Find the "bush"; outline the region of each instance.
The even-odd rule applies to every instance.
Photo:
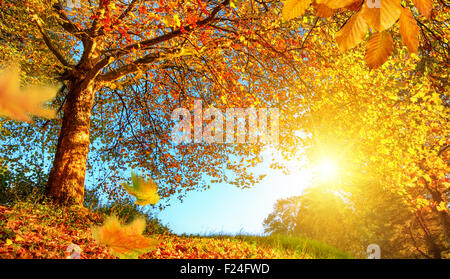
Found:
[[[0,204],[8,205],[12,205],[20,201],[29,201],[38,202],[42,200],[44,196],[45,187],[45,183],[37,183],[30,177],[19,171],[14,173],[10,171],[3,165],[0,168]]]

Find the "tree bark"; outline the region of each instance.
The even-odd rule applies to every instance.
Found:
[[[56,152],[52,168],[49,175],[49,179],[46,188],[46,194],[56,202],[62,204],[75,204],[82,205],[84,198],[84,186],[86,165],[90,142],[90,124],[91,112],[96,89],[95,88],[94,77],[88,77],[84,76],[83,78],[74,78],[70,81],[68,94],[65,101],[63,121],[58,140]]]

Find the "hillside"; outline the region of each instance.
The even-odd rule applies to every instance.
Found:
[[[106,216],[81,208],[61,208],[46,204],[17,203],[14,207],[0,206],[0,259],[33,259],[38,258],[63,259],[71,254],[65,251],[72,242],[82,248],[80,259],[111,259],[115,258],[106,247],[99,246],[92,237],[91,230],[92,225],[101,225]],[[140,256],[141,259],[171,259],[175,258],[192,259],[222,259],[255,258],[346,258],[350,256],[322,243],[282,237],[222,236],[209,237],[191,236],[179,236],[169,233],[153,234],[148,236],[157,240],[157,247],[150,252]]]

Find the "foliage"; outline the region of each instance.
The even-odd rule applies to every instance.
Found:
[[[4,163],[3,161],[0,170],[0,204],[7,205],[13,205],[19,202],[27,201],[34,202],[41,202],[44,198],[44,190],[45,186],[44,181],[46,180],[35,181],[36,177],[31,176],[24,172],[19,171],[21,170],[10,171]]]
[[[127,199],[125,190],[120,183],[128,169],[137,169],[155,179],[159,186],[158,193],[163,199],[176,194],[181,199],[188,191],[209,188],[206,177],[247,188],[260,180],[249,169],[261,161],[260,152],[262,145],[181,144],[175,147],[170,143],[171,112],[178,107],[192,108],[193,100],[201,98],[209,108],[275,106],[282,111],[279,149],[288,158],[298,158],[300,151],[312,166],[325,157],[332,158],[340,167],[339,175],[327,189],[301,196],[300,208],[287,209],[280,203],[281,223],[272,215],[273,232],[292,231],[321,238],[340,247],[350,246],[344,239],[358,239],[354,245],[365,245],[372,240],[386,243],[388,255],[440,258],[449,254],[450,232],[448,168],[449,158],[448,8],[443,1],[419,0],[410,1],[382,0],[380,9],[369,9],[368,1],[288,0],[283,7],[279,1],[163,1],[85,1],[80,8],[64,8],[58,1],[30,0],[3,0],[1,7],[0,57],[3,65],[17,59],[24,85],[58,80],[64,84],[53,102],[60,118],[46,121],[37,119],[33,125],[11,121],[2,123],[1,149],[5,167],[12,172],[3,177],[1,185],[6,197],[17,184],[3,183],[10,180],[47,181],[47,171],[54,154],[55,161],[49,175],[47,190],[62,201],[73,200],[82,205],[86,169],[94,187],[116,201]],[[369,28],[373,30],[367,41],[366,50],[354,47],[364,40]],[[379,215],[372,215],[363,205],[372,210],[385,205]],[[338,225],[343,224],[359,229],[350,233]],[[26,120],[23,109],[19,114],[14,107],[15,118]],[[321,203],[321,197],[328,197],[331,207]],[[386,231],[381,221],[387,218],[390,229]],[[15,76],[14,91],[19,91],[19,81]],[[341,50],[353,49],[342,54],[334,45],[335,40]],[[301,130],[305,137],[291,136]],[[296,210],[306,213],[295,219]],[[380,192],[385,201],[375,198]],[[401,41],[405,48],[396,47]],[[362,63],[363,56],[369,65]]]
[[[98,245],[92,237],[90,226],[100,225],[104,219],[104,215],[86,211],[81,211],[79,207],[60,207],[51,203],[25,203],[21,202],[12,208],[0,206],[0,254],[0,258],[46,258],[61,259],[67,257],[66,250],[69,245],[76,244],[81,248],[81,259],[110,259],[116,257],[109,252],[107,248]],[[141,259],[169,258],[196,259],[235,259],[240,258],[244,259],[255,258],[315,258],[319,255],[324,258],[342,258],[346,255],[327,246],[314,241],[290,240],[279,241],[287,244],[280,245],[271,240],[264,243],[263,238],[223,236],[215,238],[190,236],[184,237],[166,234],[160,235],[153,235],[158,242],[156,247],[148,253],[141,255]],[[294,243],[301,244],[303,250],[294,251]]]
[[[280,234],[301,236],[327,243],[343,250],[348,251],[356,255],[361,255],[365,248],[358,237],[359,228],[354,225],[356,217],[351,206],[338,192],[332,190],[319,188],[310,188],[301,196],[279,200],[276,204],[272,213],[264,221],[265,232],[275,235]]]
[[[448,21],[448,6],[441,1],[423,0],[404,1],[404,6],[401,0],[381,0],[377,1],[365,0],[293,0],[288,0],[284,3],[282,16],[286,20],[302,16],[311,4],[315,9],[316,16],[327,18],[339,13],[347,18],[339,31],[335,33],[335,39],[341,50],[345,51],[354,47],[364,40],[366,34],[370,29],[372,33],[366,45],[366,62],[371,69],[380,67],[392,55],[394,48],[394,43],[391,34],[397,29],[392,27],[397,21],[402,42],[407,48],[410,53],[418,53],[419,35],[422,28],[426,29],[424,36],[428,32],[438,39],[444,48],[449,42],[442,30],[426,27],[423,18],[431,25],[439,25]],[[433,6],[437,9],[433,13]],[[334,16],[332,20],[338,16]]]
[[[55,160],[74,147],[56,145],[59,129],[67,129],[71,125],[84,125],[70,130],[76,131],[90,130],[90,139],[63,131],[60,136],[74,136],[71,140],[59,139],[62,144],[84,139],[78,146],[88,146],[92,142],[90,155],[86,166],[77,165],[65,170],[83,174],[77,182],[53,176],[66,172],[56,171],[62,163],[54,165],[55,171],[49,175],[49,183],[60,190],[83,184],[86,167],[90,178],[101,172],[102,179],[92,179],[92,185],[108,193],[110,199],[116,199],[125,194],[119,183],[130,169],[136,169],[152,176],[160,184],[159,195],[165,197],[176,195],[182,198],[187,191],[210,187],[202,178],[209,177],[247,188],[261,179],[249,172],[249,167],[256,165],[261,159],[259,155],[260,146],[243,146],[196,144],[182,144],[175,147],[170,143],[171,112],[178,107],[192,108],[193,99],[202,98],[207,106],[222,108],[227,106],[248,107],[272,103],[280,87],[279,79],[288,84],[295,73],[293,62],[303,49],[299,44],[299,34],[292,32],[293,28],[276,20],[280,2],[248,2],[230,7],[230,1],[159,1],[152,3],[141,1],[81,1],[81,8],[68,9],[55,1],[27,1],[9,0],[4,3],[13,12],[5,13],[9,22],[7,27],[14,30],[18,19],[23,20],[24,30],[32,31],[33,39],[23,41],[31,51],[45,45],[45,51],[53,53],[59,64],[52,72],[52,76],[65,83],[55,101],[63,120],[42,122],[32,127],[8,123],[10,129],[16,131],[13,142],[3,146],[3,152],[13,159],[16,150],[12,146],[42,145],[44,156],[51,158],[57,150]],[[67,163],[84,162],[89,148],[83,147],[69,154],[79,154],[79,159],[72,158]],[[87,94],[83,100],[93,100],[82,105],[76,101],[74,90],[80,90]],[[76,117],[80,123],[74,121],[74,116],[67,114],[81,107],[86,108],[86,115]],[[15,18],[11,13],[32,14],[32,19]],[[227,159],[230,154],[244,158],[233,163]],[[90,79],[82,83],[78,80],[91,70]],[[27,162],[34,159],[25,156]],[[225,164],[228,172],[222,171]],[[77,85],[91,85],[85,88]]]

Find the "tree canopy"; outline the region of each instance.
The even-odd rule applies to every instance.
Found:
[[[83,203],[86,171],[91,184],[113,199],[122,199],[127,191],[119,185],[132,168],[154,179],[159,186],[158,193],[162,199],[174,196],[182,197],[190,190],[210,188],[210,179],[247,188],[262,179],[254,174],[251,168],[260,162],[263,144],[213,144],[192,142],[174,145],[170,138],[172,125],[171,113],[180,106],[192,111],[195,100],[202,99],[204,107],[228,108],[273,107],[281,110],[279,151],[289,160],[303,155],[311,166],[326,158],[339,166],[339,174],[331,184],[339,192],[352,194],[354,204],[362,201],[356,197],[369,184],[374,193],[386,192],[394,196],[409,222],[399,226],[410,229],[410,238],[425,240],[412,246],[418,254],[439,258],[450,244],[449,190],[448,171],[449,158],[448,91],[449,59],[448,6],[444,1],[420,0],[407,1],[389,0],[372,1],[368,0],[290,0],[286,1],[258,0],[241,1],[233,0],[116,0],[79,1],[79,5],[68,7],[66,2],[53,0],[1,0],[1,57],[3,67],[13,61],[22,68],[22,84],[59,83],[60,88],[51,106],[57,113],[57,119],[48,120],[36,119],[33,125],[3,120],[2,156],[9,165],[21,168],[21,172],[39,173],[38,179],[47,181],[46,193],[60,203]],[[290,225],[280,229],[289,231]]]

